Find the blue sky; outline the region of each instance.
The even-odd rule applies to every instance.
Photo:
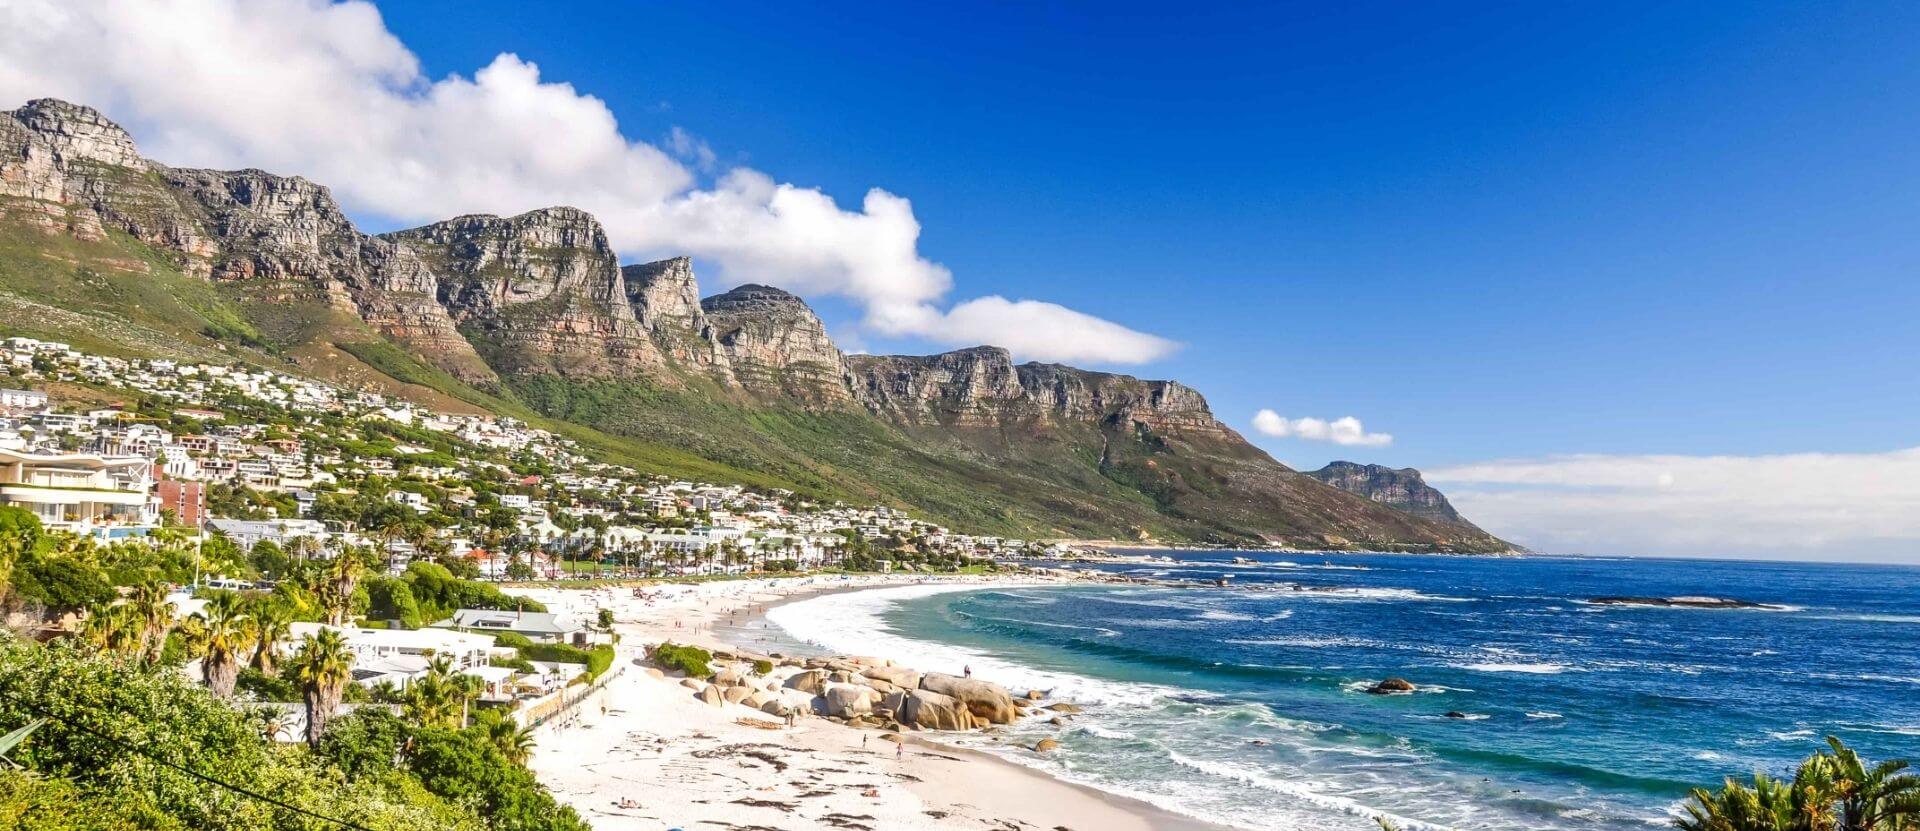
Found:
[[[851,201],[874,185],[913,199],[923,254],[951,268],[966,291],[1048,299],[1182,342],[1176,357],[1124,371],[1189,380],[1239,429],[1263,406],[1291,416],[1356,416],[1397,439],[1382,449],[1263,438],[1275,455],[1308,467],[1339,456],[1418,466],[1554,453],[1751,453],[1882,450],[1915,444],[1914,323],[1920,300],[1919,188],[1920,7],[1812,4],[1340,4],[1221,8],[1169,21],[1147,5],[974,6],[950,11],[730,3],[562,12],[514,3],[386,5],[388,24],[420,55],[430,75],[467,70],[506,48],[609,103],[628,135],[646,138],[680,125],[720,154]],[[927,350],[925,343],[864,337],[871,350]],[[843,327],[856,316],[827,298],[819,305]]]
[[[1490,531],[1551,551],[1920,561],[1920,385],[1916,385],[1920,194],[1920,5],[1891,3],[1188,4],[964,5],[687,4],[212,0],[169,7],[94,0],[18,0],[0,18],[0,104],[51,94],[95,105],[131,130],[146,152],[169,163],[295,172],[327,184],[362,224],[376,231],[472,212],[513,213],[555,203],[594,210],[627,257],[693,253],[709,292],[748,278],[800,290],[851,349],[920,352],[990,340],[1032,356],[1186,382],[1206,393],[1220,418],[1296,468],[1342,458],[1419,467]],[[1368,443],[1325,442],[1325,421],[1358,418]]]

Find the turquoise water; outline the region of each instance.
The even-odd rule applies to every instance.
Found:
[[[1688,788],[1754,769],[1785,771],[1833,733],[1872,757],[1920,757],[1920,568],[1662,560],[1480,559],[1392,555],[1184,554],[1179,565],[1109,567],[1141,576],[1205,578],[1232,575],[1234,585],[1283,591],[1067,586],[958,591],[913,587],[820,598],[776,610],[772,620],[795,634],[837,651],[885,654],[924,668],[971,666],[979,676],[1018,687],[1050,688],[1090,707],[1063,729],[1033,723],[1016,730],[1007,743],[1052,735],[1063,741],[1063,753],[1042,758],[1000,745],[1008,755],[1056,773],[1203,818],[1259,829],[1375,828],[1371,816],[1393,816],[1409,828],[1514,829],[1623,829],[1664,825]],[[1787,607],[1772,611],[1595,606],[1583,600],[1604,595],[1735,597]],[[1404,676],[1423,688],[1412,695],[1374,696],[1363,687],[1388,676]]]

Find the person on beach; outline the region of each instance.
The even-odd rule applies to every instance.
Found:
[[[896,746],[896,761],[904,761],[904,740],[900,740]]]
[[[971,676],[971,670],[970,665],[963,665],[963,677],[970,678]]]

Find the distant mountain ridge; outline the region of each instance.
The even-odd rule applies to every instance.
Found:
[[[0,324],[15,331],[61,334],[146,351],[220,352],[294,364],[314,375],[495,407],[520,406],[622,439],[618,449],[646,457],[667,471],[727,475],[832,497],[888,499],[953,522],[1030,537],[1106,537],[1473,552],[1505,550],[1510,546],[1418,497],[1396,502],[1355,495],[1282,466],[1215,418],[1200,393],[1182,384],[1038,363],[1015,364],[1003,348],[978,347],[929,356],[845,355],[804,300],[774,287],[749,284],[702,299],[688,258],[622,266],[599,221],[577,208],[549,207],[513,216],[470,215],[376,236],[357,231],[325,188],[296,176],[170,168],[143,158],[127,133],[90,108],[42,98],[0,117]]]

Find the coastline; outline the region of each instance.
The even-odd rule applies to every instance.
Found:
[[[630,588],[516,590],[546,602],[589,610],[601,606],[614,609],[623,671],[570,717],[540,728],[530,767],[555,794],[601,831],[697,827],[904,829],[1044,828],[1089,831],[1230,831],[1226,827],[1181,815],[1142,801],[1062,779],[991,753],[941,742],[936,732],[908,734],[899,750],[878,731],[806,716],[789,729],[740,704],[706,705],[677,680],[636,665],[645,645],[666,640],[735,652],[742,626],[771,626],[764,615],[779,606],[832,594],[919,584],[1032,585],[1065,582],[1025,577],[874,577],[794,578],[648,587],[656,600],[635,599]],[[643,807],[619,807],[623,798]]]

